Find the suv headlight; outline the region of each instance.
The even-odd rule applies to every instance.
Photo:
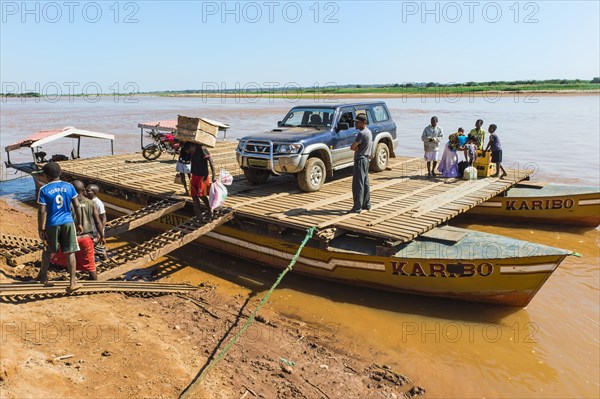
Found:
[[[278,145],[278,150],[277,152],[281,154],[296,154],[300,153],[302,149],[302,145],[300,144],[282,144]]]
[[[237,151],[241,152],[245,145],[245,142],[244,141],[240,141],[238,142]]]

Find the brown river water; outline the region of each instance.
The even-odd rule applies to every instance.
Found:
[[[454,225],[577,251],[583,256],[566,258],[526,309],[505,308],[383,292],[321,281],[289,274],[268,304],[276,311],[301,320],[329,334],[333,331],[353,338],[356,352],[377,362],[393,364],[427,389],[427,397],[600,397],[600,235],[598,229],[536,225],[492,224],[482,221],[455,220]],[[420,134],[432,115],[437,115],[447,136],[461,126],[469,131],[477,118],[497,124],[507,166],[536,168],[535,180],[598,186],[600,170],[600,96],[515,96],[506,94],[500,98],[437,98],[385,99],[397,124],[400,143],[397,154],[408,156],[422,156]],[[116,134],[116,153],[140,151],[139,121],[175,119],[178,114],[207,116],[230,124],[229,139],[272,128],[292,105],[314,104],[316,100],[289,101],[277,99],[165,98],[139,96],[129,103],[108,96],[94,103],[83,98],[65,98],[55,102],[33,99],[12,99],[1,103],[0,143],[3,147],[39,130],[72,126]],[[190,246],[173,254],[184,267],[169,276],[174,281],[211,281],[233,294],[264,293],[276,278],[276,270]],[[21,199],[32,198],[33,184],[28,178],[0,183],[0,195]],[[82,156],[109,154],[109,145],[90,141],[82,143]],[[69,153],[74,143],[67,139],[59,146],[44,148],[47,153]],[[30,153],[24,151],[12,160],[29,161]],[[3,170],[3,179],[18,177],[7,173]],[[201,265],[197,262],[199,250],[203,253]],[[149,234],[141,230],[138,238]]]

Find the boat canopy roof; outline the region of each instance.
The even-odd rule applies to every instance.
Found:
[[[71,126],[62,129],[50,130],[43,130],[31,135],[24,139],[14,144],[5,147],[6,152],[11,151],[26,147],[38,147],[61,138],[78,138],[85,137],[109,140],[114,141],[115,135],[79,129]]]

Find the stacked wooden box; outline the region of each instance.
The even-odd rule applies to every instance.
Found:
[[[175,136],[178,140],[194,142],[200,144],[210,147],[216,147],[216,137],[220,126],[225,126],[217,122],[204,118],[188,117],[186,116],[178,115],[177,131]]]

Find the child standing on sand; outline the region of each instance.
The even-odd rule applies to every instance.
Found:
[[[38,214],[38,224],[39,236],[45,243],[45,248],[42,255],[42,264],[37,279],[44,284],[48,284],[48,278],[47,274],[51,256],[60,250],[66,254],[67,265],[70,275],[70,285],[67,292],[73,292],[82,286],[76,281],[76,263],[75,252],[79,251],[77,240],[77,233],[82,233],[82,214],[76,191],[72,184],[60,181],[61,169],[57,162],[49,162],[43,166],[43,175],[49,183],[43,186],[39,191],[38,200],[39,207]],[[76,213],[78,224],[76,229],[71,209],[71,204]]]
[[[501,169],[502,173],[501,178],[507,176],[507,173],[501,164],[502,160],[502,149],[500,139],[496,133],[497,127],[495,124],[491,124],[488,129],[489,134],[490,132],[489,140],[488,144],[485,150],[486,152],[491,149],[492,153],[491,162],[496,163],[496,173],[489,177],[498,177]]]

